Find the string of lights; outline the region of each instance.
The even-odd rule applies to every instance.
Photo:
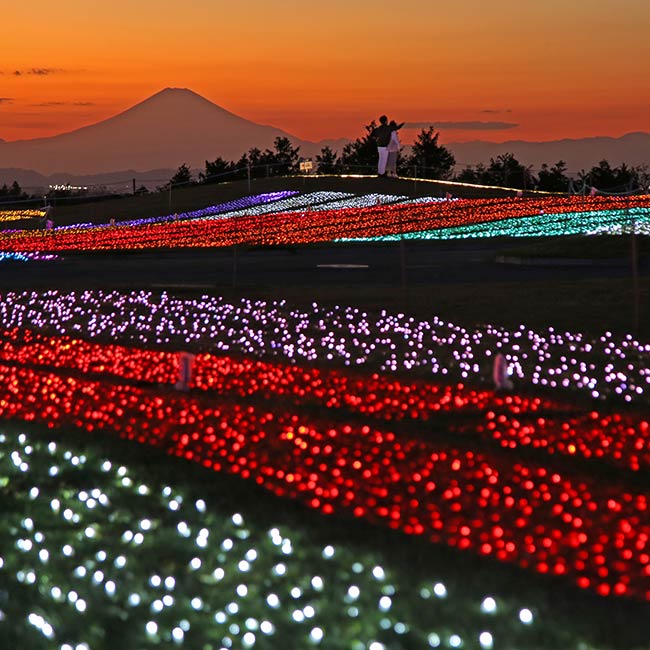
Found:
[[[24,253],[18,252],[4,253],[6,252],[0,252],[0,262],[15,261],[22,262],[45,261],[50,261],[59,259],[59,255],[38,252],[38,251]]]
[[[250,196],[211,206],[203,209],[164,215],[140,219],[133,219],[116,221],[116,225],[127,226],[161,223],[168,221],[202,218],[225,213],[237,213],[238,211],[250,209],[256,206],[272,204],[281,205],[281,201],[286,198],[297,194],[298,192],[294,190],[281,191]]]
[[[123,341],[136,346],[161,346],[260,357],[299,363],[336,365],[410,374],[478,384],[491,382],[495,354],[500,353],[507,359],[510,375],[517,385],[572,391],[597,400],[617,398],[629,403],[644,403],[650,380],[650,346],[629,335],[615,337],[609,331],[593,339],[578,332],[536,331],[523,325],[513,330],[487,325],[470,329],[438,319],[422,320],[384,311],[374,317],[355,307],[312,305],[311,310],[293,309],[283,301],[256,301],[244,299],[234,303],[211,295],[196,299],[174,297],[164,292],[87,291],[7,292],[0,300],[0,315],[6,328],[32,329],[49,333]]]
[[[491,384],[495,354],[500,353],[506,358],[511,378],[517,386],[569,391],[593,400],[617,399],[627,403],[644,403],[650,381],[650,346],[629,334],[616,338],[610,331],[591,338],[579,332],[548,330],[536,331],[522,325],[512,330],[490,325],[468,328],[441,319],[421,320],[384,310],[374,316],[354,307],[312,305],[310,309],[293,309],[284,301],[241,300],[233,303],[219,297],[181,298],[164,292],[74,291],[53,291],[8,292],[0,298],[0,316],[5,328],[31,329],[44,333],[119,342],[137,347],[170,347],[175,350],[187,350],[279,360],[286,363],[319,364],[440,379],[446,383]]]
[[[18,209],[6,210],[0,209],[0,222],[7,222],[35,218],[41,218],[45,215],[45,211],[37,209]]]
[[[498,221],[446,228],[438,228],[426,231],[408,232],[377,237],[341,238],[336,241],[388,241],[411,240],[441,240],[475,238],[512,237],[545,237],[579,235],[619,235],[634,232],[641,235],[650,234],[650,214],[647,208],[625,209],[553,214],[552,213],[514,219],[510,218]]]

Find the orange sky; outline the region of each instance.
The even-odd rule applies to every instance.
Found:
[[[279,127],[306,140],[360,136],[364,125],[384,112],[401,121],[439,125],[442,143],[474,139],[501,141],[513,139],[542,140],[599,135],[618,136],[631,131],[650,131],[650,4],[647,0],[589,1],[465,0],[461,2],[336,0],[326,2],[249,0],[239,3],[220,1],[118,0],[102,4],[65,0],[56,3],[32,0],[3,6],[0,48],[0,139],[13,140],[43,137],[65,132],[113,116],[166,87],[187,87],[244,118]],[[495,123],[472,129],[462,128],[467,123]]]

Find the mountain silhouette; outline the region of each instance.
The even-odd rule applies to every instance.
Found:
[[[236,160],[253,146],[261,149],[272,148],[275,137],[287,137],[296,145],[306,146],[309,155],[320,150],[315,143],[303,141],[278,128],[258,124],[235,115],[188,89],[166,88],[127,110],[101,122],[51,137],[0,143],[0,168],[20,168],[46,174],[61,172],[72,174],[95,174],[127,169],[149,170],[159,168],[175,168],[184,163],[192,167],[204,168],[205,160],[213,160],[220,156],[228,160]]]
[[[577,139],[566,139],[542,142],[534,142],[519,140],[513,140],[500,143],[481,141],[474,141],[459,143],[451,143],[444,145],[453,152],[457,162],[457,170],[478,163],[489,164],[490,159],[506,153],[512,153],[520,163],[532,167],[536,173],[544,162],[550,166],[562,160],[566,163],[568,175],[574,175],[583,170],[587,171],[604,159],[613,167],[619,166],[624,163],[629,166],[650,165],[650,134],[643,132],[633,132],[617,138],[602,136]]]

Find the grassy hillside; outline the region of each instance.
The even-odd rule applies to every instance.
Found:
[[[444,196],[448,191],[454,196],[469,198],[484,196],[503,196],[513,194],[504,191],[479,189],[436,181],[394,179],[369,177],[359,178],[343,178],[336,176],[298,176],[254,179],[249,184],[246,180],[207,185],[198,185],[174,188],[171,192],[161,192],[138,196],[131,196],[67,206],[62,200],[56,208],[57,221],[60,225],[83,222],[107,223],[111,218],[122,219],[154,216],[194,210],[255,194],[284,190],[296,190],[300,192],[335,191],[352,193],[357,195],[372,193],[398,194],[412,197],[427,196]]]

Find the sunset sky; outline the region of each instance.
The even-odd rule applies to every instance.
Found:
[[[361,136],[364,125],[382,113],[417,126],[435,124],[443,143],[475,139],[502,141],[514,139],[543,140],[601,135],[619,136],[632,131],[650,131],[650,3],[646,0],[544,0],[466,0],[442,3],[425,0],[384,1],[350,0],[311,1],[275,0],[219,1],[117,0],[103,4],[66,0],[57,3],[34,0],[3,5],[0,47],[0,138],[10,141],[55,135],[111,117],[166,87],[186,87],[246,119],[278,127],[306,140]]]

